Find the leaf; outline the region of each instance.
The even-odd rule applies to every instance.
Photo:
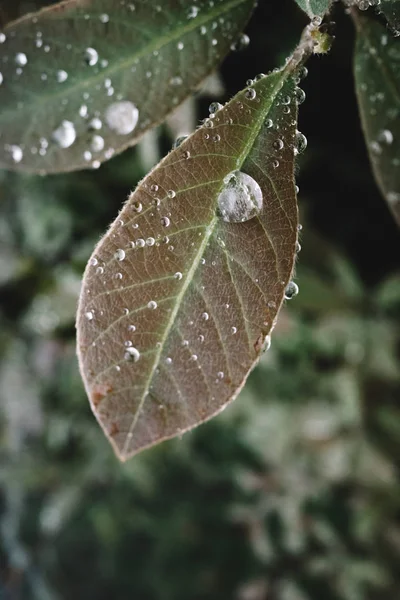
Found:
[[[292,75],[294,67],[290,60],[286,67],[256,81],[250,88],[239,93],[162,161],[140,184],[92,255],[85,272],[77,317],[78,351],[81,373],[94,412],[119,457],[124,460],[142,449],[190,429],[218,413],[237,395],[268,340],[292,274],[296,249],[298,218],[294,178],[294,158],[299,136],[297,130],[297,98],[301,95]],[[259,214],[244,222],[225,221],[232,205],[243,215],[245,197],[240,193],[241,207],[232,182],[232,172],[236,172],[236,182],[240,180],[239,169],[252,190],[252,212],[262,192],[263,204]]]
[[[396,220],[400,225],[400,46],[399,41],[391,37],[383,25],[365,16],[355,16],[357,28],[357,38],[354,63],[356,90],[361,116],[362,125],[373,170],[376,181]]]
[[[1,81],[0,90],[0,167],[44,173],[66,171],[94,166],[135,143],[145,131],[161,121],[186,98],[219,63],[227,53],[246,23],[254,5],[254,0],[201,0],[195,4],[188,0],[163,0],[162,4],[140,0],[132,3],[115,0],[68,0],[10,24],[4,31],[6,38],[0,46]]]
[[[396,36],[400,35],[400,0],[381,0],[378,8],[379,12],[383,13],[393,31]]]
[[[332,0],[296,0],[299,7],[311,18],[318,16],[322,17],[326,15],[330,9],[332,4]]]

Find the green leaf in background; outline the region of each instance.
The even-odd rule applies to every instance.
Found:
[[[393,30],[393,32],[396,36],[400,36],[400,0],[381,0],[378,8],[379,12],[383,13],[389,24]]]
[[[332,4],[332,0],[296,0],[297,3],[302,10],[311,18],[318,16],[323,17],[329,10]]]
[[[296,285],[290,284],[296,252],[298,218],[294,177],[294,158],[305,146],[305,138],[296,130],[298,98],[302,96],[293,73],[303,56],[298,51],[284,68],[261,78],[239,93],[226,106],[210,105],[211,115],[200,128],[173,151],[142,181],[90,258],[84,277],[77,318],[79,363],[92,409],[119,457],[124,460],[142,449],[186,431],[217,414],[238,394],[249,372],[266,346],[283,300],[296,292]]]
[[[254,7],[254,0],[218,0],[212,3],[202,0],[195,4],[186,0],[165,0],[161,3],[145,2],[125,3],[118,0],[69,0],[8,25],[0,35],[0,106],[0,166],[43,173],[64,171],[99,166],[101,162],[135,143],[145,131],[163,120],[167,114],[180,104],[219,63],[239,36]]]
[[[354,13],[357,29],[357,38],[354,63],[356,89],[363,129],[374,174],[377,182],[396,220],[400,225],[400,45],[399,40],[391,36],[385,27],[378,22],[366,16]]]

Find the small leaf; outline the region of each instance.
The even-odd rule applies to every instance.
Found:
[[[378,8],[379,12],[383,13],[393,31],[396,36],[400,36],[400,0],[381,0]]]
[[[296,52],[286,67],[256,81],[251,87],[238,93],[225,107],[214,106],[215,114],[164,159],[140,184],[92,255],[84,276],[77,318],[79,363],[88,395],[94,412],[119,457],[124,460],[142,449],[190,429],[221,411],[238,393],[269,339],[292,274],[296,250],[298,218],[294,178],[294,155],[305,146],[305,139],[297,130],[297,102],[302,96],[292,72],[303,56]]]
[[[161,121],[186,98],[219,63],[227,53],[246,23],[254,6],[254,0],[217,0],[213,3],[203,0],[195,4],[188,0],[165,0],[160,5],[155,2],[122,2],[118,0],[69,0],[9,24],[0,38],[0,103],[0,167],[47,173],[71,170],[95,166],[136,142],[145,131]]]
[[[355,16],[357,28],[357,38],[354,63],[356,88],[365,138],[376,181],[390,208],[396,220],[400,225],[400,45],[398,40],[392,38],[384,26],[369,17],[359,15]]]
[[[311,18],[318,16],[322,17],[326,15],[329,11],[332,4],[332,0],[296,0],[297,3],[302,10]]]

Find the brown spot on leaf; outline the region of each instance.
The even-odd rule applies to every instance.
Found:
[[[111,385],[107,383],[101,383],[95,384],[92,388],[90,398],[91,396],[91,401],[94,407],[97,407],[107,394],[109,394],[113,389]]]

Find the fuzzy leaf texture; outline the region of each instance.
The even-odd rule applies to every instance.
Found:
[[[379,12],[383,13],[389,24],[393,32],[397,37],[400,36],[400,0],[381,0],[381,1],[378,7]]]
[[[400,225],[400,43],[398,39],[392,37],[386,28],[378,22],[366,16],[357,15],[356,19],[357,35],[354,63],[356,89],[364,134],[375,178],[381,191],[387,202],[398,224]]]
[[[318,16],[322,17],[326,15],[329,11],[332,4],[332,0],[296,0],[297,3],[302,10],[311,18]]]
[[[287,66],[256,81],[251,88],[240,92],[154,168],[131,195],[118,217],[96,248],[85,271],[77,318],[77,339],[80,368],[93,411],[120,459],[125,460],[142,449],[187,431],[218,413],[237,395],[269,339],[293,271],[296,250],[298,217],[294,176],[294,158],[299,140],[297,125],[297,103],[302,94]],[[244,186],[235,188],[239,180]]]
[[[195,4],[188,0],[163,0],[161,4],[141,0],[131,3],[114,0],[69,0],[9,24],[1,35],[0,52],[0,167],[44,173],[67,171],[95,166],[137,142],[144,132],[161,121],[186,98],[221,61],[240,34],[254,7],[254,0],[201,0]]]

